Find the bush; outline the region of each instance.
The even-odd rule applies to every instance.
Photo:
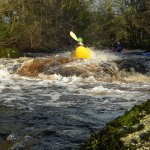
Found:
[[[17,58],[21,56],[22,56],[21,50],[20,52],[18,49],[14,48],[0,48],[0,58]]]

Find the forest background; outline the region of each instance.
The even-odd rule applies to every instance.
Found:
[[[0,0],[0,49],[7,50],[7,49],[12,50],[17,49],[21,51],[44,52],[61,52],[67,50],[71,50],[71,46],[75,46],[76,44],[69,35],[69,32],[72,31],[84,39],[84,44],[87,46],[94,47],[98,49],[107,48],[111,48],[113,43],[119,40],[123,43],[126,48],[135,49],[141,49],[150,50],[150,0],[100,0],[96,2],[93,0]]]

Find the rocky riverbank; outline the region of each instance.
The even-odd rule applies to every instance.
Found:
[[[80,150],[99,150],[97,149],[104,150],[124,150],[128,149],[137,150],[149,150],[150,146],[150,100],[146,100],[148,101],[140,105],[134,106],[130,111],[126,112],[123,116],[119,117],[116,119],[107,124],[101,131],[94,133],[91,137],[85,144],[80,147]]]

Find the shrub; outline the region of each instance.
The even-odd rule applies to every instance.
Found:
[[[17,58],[21,56],[22,55],[21,51],[17,50],[19,49],[13,48],[0,48],[0,58]]]

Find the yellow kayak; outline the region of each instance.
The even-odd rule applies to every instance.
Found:
[[[84,47],[85,46],[79,46],[74,50],[73,55],[73,57],[78,58],[88,59],[91,58],[91,53],[89,49]]]

